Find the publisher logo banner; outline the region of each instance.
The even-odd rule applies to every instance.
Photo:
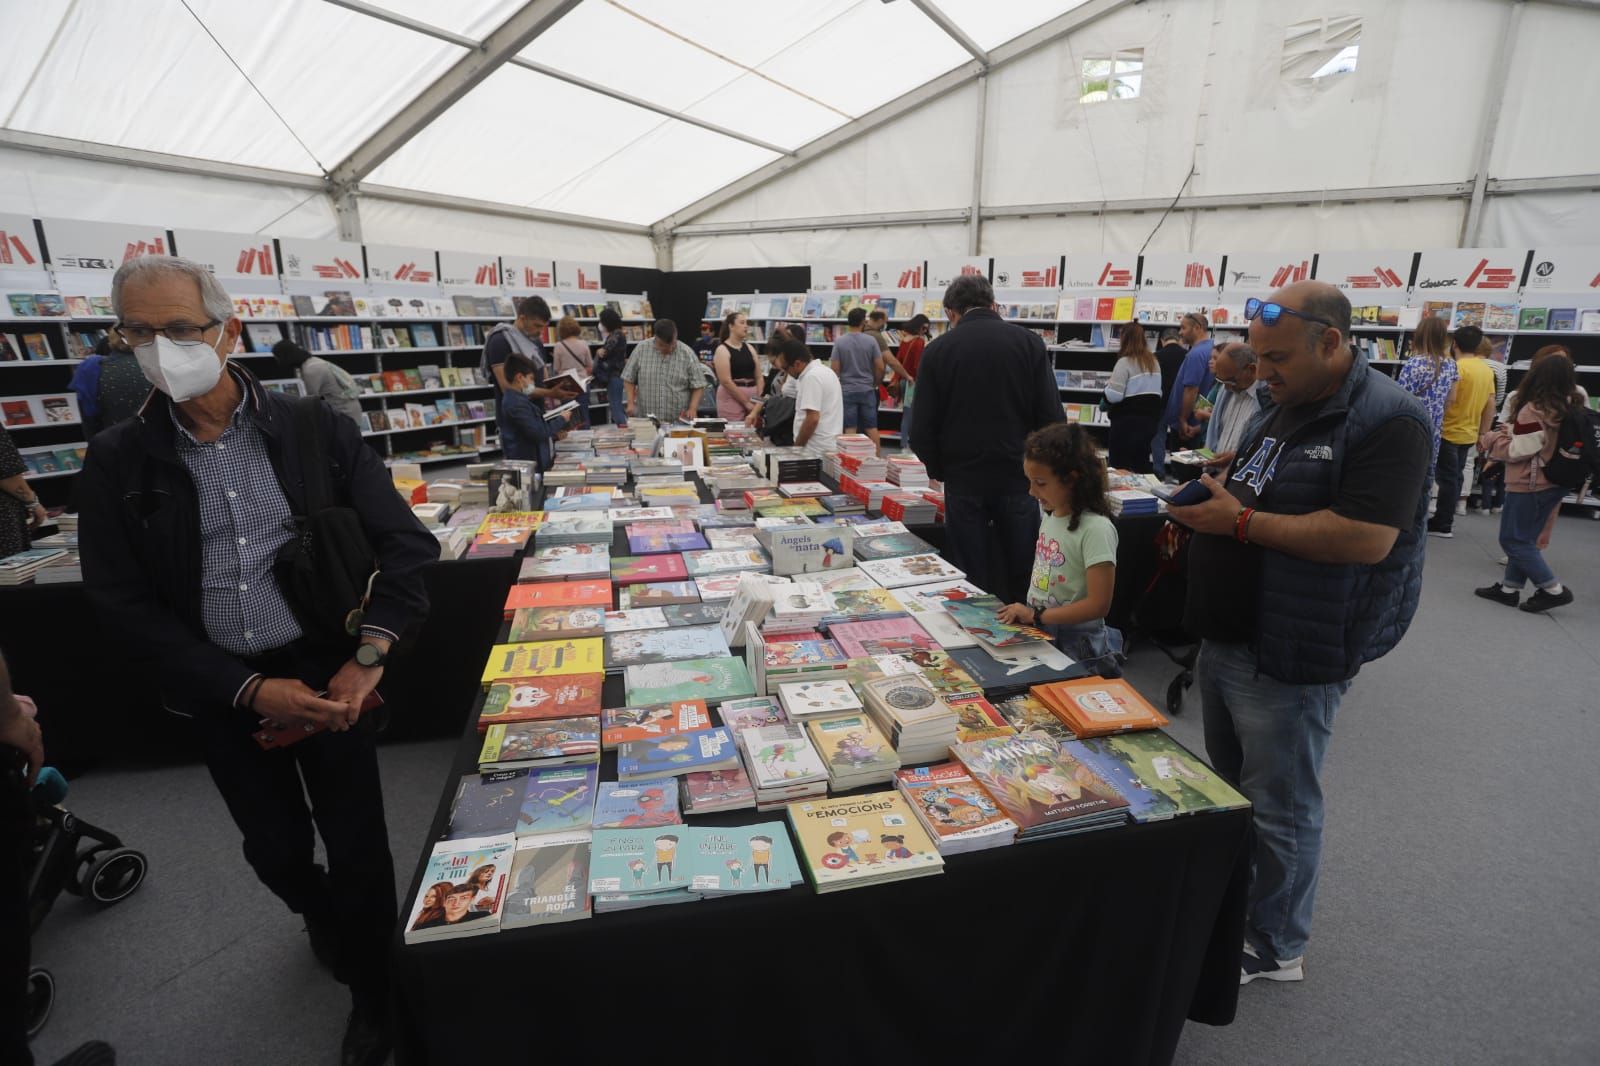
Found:
[[[601,288],[601,265],[597,262],[555,261],[556,288],[562,291],[587,291],[598,292]]]
[[[1216,291],[1221,270],[1221,256],[1209,253],[1165,252],[1146,254],[1143,258],[1143,266],[1140,287],[1146,290],[1179,291]]]
[[[975,275],[989,278],[990,260],[986,257],[963,256],[959,257],[948,256],[929,259],[927,263],[927,282],[926,287],[932,295],[941,296],[946,288],[958,277],[964,275]]]
[[[1396,250],[1377,251],[1344,251],[1319,253],[1315,278],[1351,293],[1353,299],[1360,294],[1375,295],[1383,292],[1385,297],[1403,295],[1409,284],[1415,252]]]
[[[167,230],[160,227],[72,220],[44,219],[43,224],[52,265],[59,269],[87,271],[113,272],[126,262],[149,254],[164,255],[172,254]]]
[[[518,290],[553,290],[555,286],[555,265],[553,261],[530,257],[501,255],[500,259],[502,282],[504,288]]]
[[[1293,283],[1311,278],[1314,255],[1310,251],[1299,252],[1231,253],[1227,258],[1222,277],[1222,291],[1231,294],[1264,294]]]
[[[438,277],[434,250],[400,246],[368,245],[367,250],[367,271],[369,280],[382,283],[436,286]]]
[[[1523,291],[1552,293],[1591,294],[1600,293],[1600,246],[1542,248],[1534,250],[1531,267]]]
[[[26,215],[0,213],[0,270],[43,270],[43,257],[38,243],[33,219]]]
[[[1413,288],[1418,293],[1441,292],[1466,292],[1513,293],[1520,287],[1523,268],[1527,258],[1527,249],[1451,249],[1422,252]]]
[[[1065,257],[1062,282],[1065,289],[1134,289],[1137,272],[1137,253],[1103,253],[1079,255],[1069,254]]]
[[[1035,256],[1012,256],[994,257],[992,282],[996,289],[1013,288],[1038,289],[1059,289],[1061,284],[1060,260],[1058,256],[1039,255]]]
[[[438,255],[440,269],[439,280],[444,286],[493,288],[501,285],[501,263],[497,256],[485,253],[439,251]]]
[[[925,263],[921,260],[897,259],[882,261],[869,261],[866,265],[866,287],[876,290],[922,290],[925,286]]]
[[[275,278],[279,271],[272,239],[258,234],[245,234],[193,229],[173,230],[173,240],[177,254],[205,265],[215,276],[234,278]]]
[[[831,262],[814,263],[810,266],[811,276],[810,288],[814,291],[831,291],[860,290],[866,287],[866,275],[865,264],[861,262],[835,261]]]
[[[282,273],[285,280],[343,282],[359,281],[364,277],[362,248],[360,244],[348,241],[283,238],[279,240]]]

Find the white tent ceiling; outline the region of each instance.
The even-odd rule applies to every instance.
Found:
[[[379,185],[648,225],[969,60],[969,51],[922,9],[930,7],[984,51],[1080,5],[1085,0],[938,0],[934,5],[897,0],[580,0],[558,21],[388,155],[365,179]],[[274,0],[0,0],[11,63],[0,67],[0,128],[113,146],[318,176],[329,173],[524,6],[523,0]]]

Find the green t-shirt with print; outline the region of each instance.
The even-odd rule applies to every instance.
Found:
[[[1096,565],[1116,561],[1118,539],[1115,526],[1108,517],[1092,512],[1080,516],[1076,530],[1072,530],[1070,516],[1043,515],[1036,544],[1035,559],[1027,597],[1028,605],[1040,611],[1073,603],[1083,598],[1087,592],[1087,569]]]

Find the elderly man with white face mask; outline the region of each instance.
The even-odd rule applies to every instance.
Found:
[[[80,539],[85,580],[102,625],[158,670],[166,705],[189,716],[212,776],[243,836],[244,855],[262,882],[305,920],[315,956],[351,988],[354,1004],[341,1055],[346,1064],[380,1063],[390,1049],[386,957],[397,908],[372,729],[362,707],[379,682],[392,644],[427,613],[421,567],[437,558],[437,542],[416,520],[355,425],[320,402],[271,393],[227,359],[242,328],[228,295],[202,265],[175,257],[149,256],[125,263],[113,279],[112,300],[123,333],[154,390],[136,416],[94,437],[81,476]],[[320,465],[335,505],[353,509],[377,559],[364,613],[347,622],[290,602],[275,580],[274,561],[307,511],[306,484]],[[298,742],[266,750],[252,737],[265,723]],[[327,871],[315,862],[315,825],[329,854]],[[308,405],[313,433],[296,432],[300,404]]]

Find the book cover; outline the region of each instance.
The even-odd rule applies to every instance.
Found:
[[[858,562],[858,568],[883,587],[892,589],[911,585],[924,584],[935,581],[960,580],[967,575],[936,554],[921,554],[880,560],[866,560]]]
[[[765,640],[761,651],[765,668],[770,670],[831,663],[845,663],[849,657],[834,641],[821,638],[797,638],[785,636]]]
[[[620,588],[618,594],[619,607],[627,611],[643,607],[661,607],[677,604],[690,604],[700,602],[700,596],[694,581],[668,581],[629,585]]]
[[[850,778],[879,772],[886,778],[889,773],[900,768],[901,763],[892,745],[869,716],[863,713],[814,718],[807,721],[805,727],[815,747],[826,763],[832,776]]]
[[[1199,758],[1165,733],[1158,730],[1147,730],[1088,740],[1083,743],[1097,750],[1108,751],[1122,761],[1147,788],[1162,793],[1174,804],[1177,814],[1197,813],[1214,810],[1232,810],[1248,806],[1248,801]]]
[[[1151,789],[1141,782],[1130,766],[1106,745],[1106,738],[1095,738],[1083,741],[1071,740],[1058,742],[1060,749],[1070,754],[1114,789],[1129,805],[1129,814],[1138,823],[1172,818],[1177,812],[1176,804],[1165,793]]]
[[[898,727],[909,729],[947,719],[951,714],[949,707],[919,672],[874,679],[865,683],[864,692],[870,706],[884,714]]]
[[[767,530],[761,535],[770,550],[772,573],[779,575],[795,575],[827,570],[840,570],[853,566],[852,548],[856,541],[853,529],[838,527],[801,526]]]
[[[786,811],[797,836],[808,876],[819,892],[861,881],[868,882],[943,872],[943,858],[901,794],[892,790],[861,795],[789,804]]]
[[[935,547],[916,535],[907,532],[887,535],[863,535],[855,544],[855,555],[858,560],[878,560],[925,554],[936,554]]]
[[[604,640],[599,638],[494,645],[490,651],[481,679],[484,684],[511,678],[529,678],[604,673]]]
[[[588,873],[592,834],[588,829],[517,839],[512,861],[508,892],[501,919],[501,928],[518,928],[588,918],[591,914]]]
[[[689,837],[691,863],[689,887],[691,891],[713,894],[737,894],[785,889],[802,877],[785,826],[781,821],[730,827],[692,827]]]
[[[1006,623],[998,617],[1005,604],[998,598],[991,595],[981,596],[941,600],[943,607],[965,631],[989,646],[1005,647],[1050,640],[1049,634],[1034,626]]]
[[[458,783],[445,836],[446,840],[458,840],[483,836],[513,833],[526,782],[527,769],[465,774]]]
[[[600,748],[599,718],[584,716],[509,724],[497,723],[487,728],[479,758],[480,768],[487,770],[496,767],[514,770],[518,764],[539,762],[558,765],[597,761]]]
[[[1482,327],[1486,305],[1482,302],[1459,302],[1455,304],[1451,324],[1451,330],[1459,329],[1465,326]]]
[[[731,600],[737,592],[739,583],[745,572],[726,572],[694,578],[693,585],[698,600],[704,602],[725,602]]]
[[[605,750],[611,750],[625,743],[668,736],[710,728],[714,724],[703,700],[695,699],[641,707],[606,708],[601,711],[602,739]]]
[[[1017,732],[1042,732],[1057,742],[1074,739],[1073,735],[1043,701],[1031,695],[1021,694],[998,701],[996,708]]]
[[[720,726],[662,737],[627,742],[617,748],[617,769],[620,780],[633,780],[655,776],[674,776],[685,773],[713,769],[726,769],[739,765],[733,735],[727,728]]]
[[[660,628],[668,626],[663,607],[610,611],[605,612],[605,630],[607,635],[618,633]]]
[[[957,715],[957,739],[963,742],[1013,735],[1017,731],[988,699],[980,693],[964,693],[946,697],[946,703]]]
[[[508,634],[508,643],[538,642],[603,636],[605,632],[606,613],[601,607],[581,607],[521,608],[514,612]]]
[[[630,526],[627,536],[630,551],[635,556],[644,556],[660,554],[699,551],[710,547],[707,537],[695,532],[637,530]]]
[[[562,581],[516,584],[509,589],[505,605],[506,617],[510,617],[518,608],[533,607],[587,606],[609,607],[611,601],[611,582],[606,580],[588,580],[584,581]]]
[[[628,586],[647,583],[681,580],[690,576],[683,555],[676,553],[614,558],[611,562],[612,581],[619,586]]]
[[[724,607],[719,603],[688,603],[668,605],[660,609],[667,625],[671,627],[717,625],[722,618]]]
[[[729,647],[719,625],[673,627],[613,634],[605,638],[605,662],[608,671],[617,671],[629,666],[692,659],[703,659],[729,655]]]
[[[574,718],[598,715],[601,709],[602,675],[598,672],[591,674],[558,676],[547,678],[516,678],[490,684],[478,722],[479,731],[483,731],[495,724],[513,724],[551,719]]]
[[[1577,310],[1573,308],[1550,308],[1548,314],[1546,328],[1551,331],[1574,331],[1577,327]]]
[[[789,720],[794,721],[807,718],[862,710],[860,698],[848,682],[840,680],[818,680],[783,683],[779,685],[779,698]]]
[[[530,770],[516,824],[515,835],[523,836],[588,829],[595,809],[598,768],[594,765],[565,767],[546,767]]]
[[[515,840],[508,832],[444,842],[434,847],[420,881],[418,895],[406,920],[404,939],[407,944],[431,939],[494,932],[500,925],[509,870],[512,864]]]
[[[896,774],[896,785],[944,851],[960,850],[960,845],[996,838],[1007,844],[1014,839],[1017,827],[996,802],[971,776],[961,762],[952,761],[930,766],[900,769]]]
[[[787,719],[777,700],[771,697],[759,696],[744,699],[724,701],[717,710],[724,724],[734,731],[736,736],[745,729],[785,723]]]
[[[1518,324],[1518,330],[1536,331],[1545,329],[1549,309],[1522,307],[1519,313]]]
[[[711,706],[728,699],[750,697],[756,693],[745,663],[736,657],[691,659],[683,661],[647,664],[628,667],[625,672],[626,699],[630,705],[644,705],[701,699]]]
[[[754,787],[742,765],[737,769],[702,771],[680,776],[682,797],[691,813],[713,810],[729,810],[755,806]]]
[[[1160,728],[1169,724],[1168,720],[1124,680],[1089,677],[1034,686],[1032,692],[1046,703],[1079,738],[1140,729]]]
[[[564,582],[605,580],[609,576],[611,559],[608,547],[587,543],[558,545],[536,549],[532,554],[522,560],[518,578],[519,583],[560,581]]]
[[[1071,660],[1048,642],[1031,642],[1004,649],[981,646],[951,650],[948,654],[954,664],[970,680],[965,690],[1017,689],[1049,682],[1059,678],[1073,665]]]
[[[1022,733],[1015,736],[955,744],[950,750],[1024,832],[1059,822],[1127,809],[1127,801],[1070,754],[1063,753],[1049,736],[1037,733]]]
[[[594,828],[628,829],[682,824],[679,808],[679,791],[675,777],[665,776],[626,782],[602,782],[593,818]]]
[[[923,650],[936,651],[941,647],[926,631],[911,618],[905,616],[868,621],[834,623],[829,628],[829,633],[847,657],[853,658],[874,656],[884,654],[900,654]]]
[[[687,827],[664,827],[660,828],[594,829],[591,856],[589,891],[595,895],[614,893],[649,893],[685,888],[688,883],[688,860],[679,845],[687,835]]]
[[[802,726],[793,723],[744,729],[739,735],[739,741],[746,755],[746,766],[756,789],[769,789],[824,780],[827,776],[827,766],[811,742]]]
[[[1486,331],[1495,331],[1512,330],[1516,328],[1518,307],[1516,303],[1491,303],[1486,304],[1482,328]]]

